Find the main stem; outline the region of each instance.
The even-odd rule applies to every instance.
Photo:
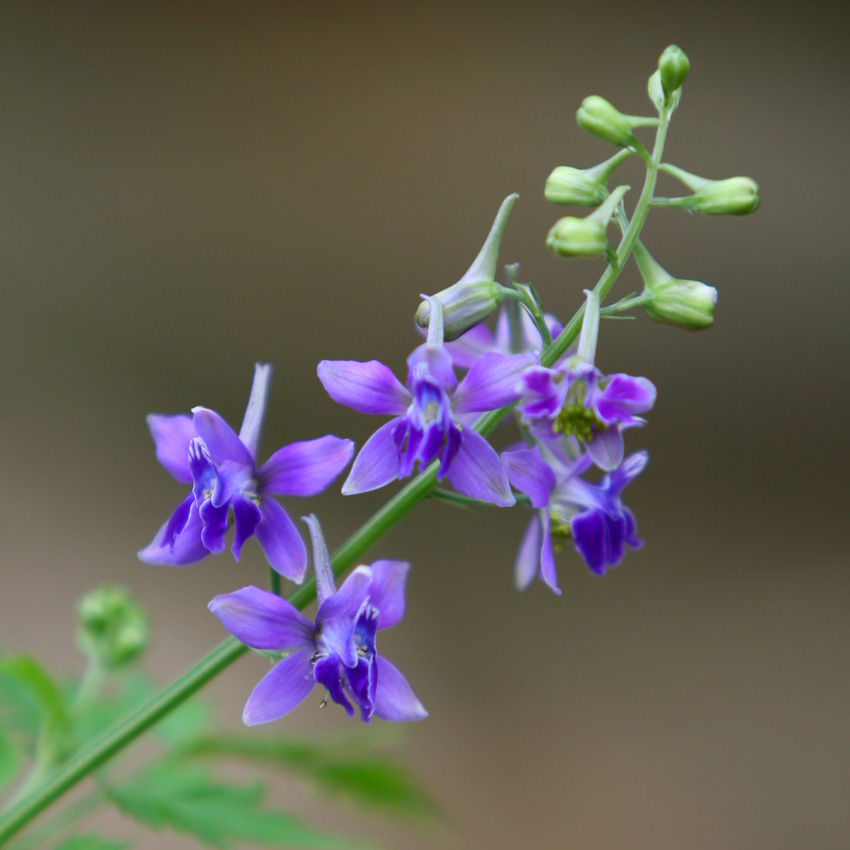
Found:
[[[230,638],[164,690],[70,759],[36,790],[10,808],[0,819],[0,845],[15,834],[59,797],[193,695],[245,653],[248,649],[235,638]],[[339,576],[349,568],[412,509],[431,494],[436,485],[436,462],[403,488],[380,509],[336,551],[331,560],[334,575]],[[614,262],[610,263],[595,287],[601,303],[612,287],[630,254],[648,214],[663,150],[670,115],[665,111],[658,129],[643,188],[630,223],[619,245]],[[579,334],[584,310],[583,304],[555,340],[541,352],[541,364],[548,367],[556,363]],[[512,405],[482,415],[474,428],[483,436],[490,434],[512,409]],[[286,599],[297,609],[303,609],[315,599],[315,579],[311,579],[292,592]]]

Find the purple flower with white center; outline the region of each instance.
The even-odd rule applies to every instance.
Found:
[[[588,291],[588,300],[577,353],[554,368],[536,367],[529,369],[522,377],[522,399],[518,408],[534,431],[575,437],[583,444],[596,465],[606,472],[619,467],[623,460],[624,450],[622,431],[626,428],[643,425],[646,421],[636,415],[650,410],[655,403],[656,389],[648,379],[624,374],[604,375],[594,364],[599,315],[598,296]]]
[[[193,416],[151,414],[147,419],[160,463],[179,481],[193,487],[147,547],[137,554],[147,563],[182,566],[223,550],[231,514],[236,528],[231,550],[237,562],[244,542],[255,534],[272,568],[297,584],[304,580],[308,555],[302,538],[286,512],[272,496],[313,496],[324,490],[352,459],[354,443],[330,435],[314,440],[290,444],[278,450],[258,469],[255,461],[265,409],[271,366],[257,363],[250,398],[238,436],[217,412],[201,407],[193,408]]]
[[[375,631],[393,626],[403,618],[405,607],[405,585],[409,563],[384,560],[356,568],[337,591],[326,547],[317,519],[312,515],[303,519],[308,523],[312,539],[318,604],[318,612],[314,623],[281,597],[251,586],[213,599],[209,607],[226,629],[246,645],[257,650],[288,653],[256,686],[244,707],[243,722],[249,726],[278,720],[301,703],[317,683],[353,717],[355,702],[365,723],[374,715],[388,721],[415,721],[428,716],[426,711],[399,670],[376,651]]]
[[[573,438],[558,445],[553,441],[547,446],[502,453],[502,457],[512,485],[527,494],[536,513],[532,518],[522,539],[515,563],[516,585],[522,590],[538,575],[556,593],[560,594],[555,570],[553,538],[561,543],[570,536],[577,550],[593,573],[604,576],[607,568],[618,566],[625,554],[625,547],[640,548],[643,544],[636,534],[636,522],[632,512],[621,503],[620,495],[625,486],[645,468],[649,453],[642,451],[632,454],[615,470],[604,476],[598,484],[589,483],[580,476],[592,466],[590,456],[579,453],[577,442]]]
[[[470,497],[502,506],[512,505],[515,501],[498,455],[484,438],[463,423],[463,416],[497,409],[519,398],[518,383],[523,372],[539,360],[535,353],[511,355],[489,352],[477,359],[459,385],[455,375],[451,357],[443,344],[439,301],[428,299],[432,306],[428,342],[415,349],[408,359],[407,386],[402,385],[387,366],[376,361],[322,361],[318,367],[318,375],[329,395],[336,401],[364,413],[393,415],[392,419],[376,431],[363,446],[343,487],[343,493],[349,495],[377,489],[396,479],[406,477],[436,459],[440,461],[438,480],[446,477],[456,490]]]

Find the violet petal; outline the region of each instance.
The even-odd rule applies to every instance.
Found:
[[[455,489],[469,497],[503,506],[509,506],[515,503],[505,471],[496,452],[485,439],[472,429],[464,429],[461,446],[450,467],[446,476]]]
[[[538,363],[538,356],[532,353],[511,355],[490,352],[483,355],[470,369],[452,396],[452,409],[458,413],[473,412],[484,412],[500,408],[518,399],[520,395],[519,383],[524,371]]]
[[[317,615],[316,621],[320,628],[326,619],[342,616],[354,618],[368,594],[372,580],[372,573],[370,568],[365,566],[357,566],[346,578],[336,593],[321,602]]]
[[[551,539],[551,520],[547,512],[541,511],[539,515],[543,532],[540,553],[540,577],[551,590],[558,595],[562,594],[557,583],[557,576],[554,555]]]
[[[402,419],[398,417],[389,421],[375,432],[364,445],[357,456],[342,489],[343,495],[352,495],[377,489],[384,486],[399,476],[399,454],[393,439],[393,432]]]
[[[273,569],[288,579],[299,584],[303,581],[307,566],[307,554],[305,545],[294,524],[285,511],[272,497],[261,499],[260,506],[262,519],[256,528],[256,535],[269,563]]]
[[[218,413],[203,407],[192,408],[193,416],[193,421],[198,434],[204,441],[211,457],[218,465],[229,460],[253,469],[254,461],[248,449],[233,430]]]
[[[313,674],[315,681],[326,689],[334,702],[342,706],[351,718],[354,714],[354,709],[346,697],[341,676],[338,657],[334,655],[320,658],[314,663]]]
[[[192,477],[187,460],[189,443],[197,434],[192,418],[185,414],[171,415],[150,414],[146,419],[150,432],[155,444],[157,460],[175,479],[184,484],[191,483]]]
[[[396,667],[383,656],[377,656],[375,660],[378,675],[375,696],[375,707],[374,714],[385,721],[416,721],[424,719],[428,714],[423,705],[415,695],[406,679]]]
[[[615,424],[600,431],[594,430],[593,438],[585,443],[586,450],[596,465],[601,469],[607,472],[616,469],[622,463],[624,451],[624,441],[619,427]]]
[[[324,360],[319,363],[317,370],[319,378],[328,394],[336,401],[363,413],[399,415],[405,411],[411,400],[409,393],[387,366],[375,360],[365,362]]]
[[[354,625],[352,616],[327,616],[316,622],[320,625],[318,644],[321,650],[323,643],[332,655],[338,656],[340,661],[347,667],[356,667],[358,657],[354,639]]]
[[[305,649],[294,653],[277,663],[260,681],[254,689],[245,706],[242,718],[245,725],[252,726],[277,720],[290,712],[306,698],[315,684],[311,663],[312,649]]]
[[[518,590],[522,590],[526,588],[538,573],[540,561],[541,533],[541,523],[536,513],[529,522],[519,547],[516,558],[514,568],[515,583]]]
[[[256,363],[250,396],[238,437],[248,450],[252,458],[256,458],[264,416],[269,384],[272,368],[270,364]]]
[[[170,533],[169,528],[170,520],[163,524],[149,545],[137,553],[141,560],[151,564],[179,567],[199,561],[211,553],[204,545],[201,538],[203,525],[193,498],[190,493],[192,500],[188,519],[181,532],[170,540],[166,540]]]
[[[406,562],[390,560],[377,560],[371,566],[372,578],[368,593],[370,605],[374,606],[379,612],[378,629],[385,629],[395,625],[403,618],[405,611],[405,588],[407,575],[411,565]]]
[[[231,550],[234,557],[238,562],[242,546],[247,539],[254,535],[257,526],[262,520],[262,514],[255,502],[247,499],[238,498],[233,500],[232,504],[235,527],[235,532]]]
[[[318,439],[290,444],[278,450],[262,465],[258,472],[259,487],[262,493],[289,496],[313,496],[323,491],[350,461],[354,450],[354,442],[329,435]]]
[[[503,452],[501,458],[509,481],[515,488],[527,494],[533,507],[539,509],[549,504],[550,496],[556,482],[556,477],[553,471],[543,459],[538,448],[515,451]]]

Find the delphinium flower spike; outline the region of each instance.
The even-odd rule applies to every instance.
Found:
[[[519,398],[518,381],[525,370],[539,361],[536,353],[508,355],[490,351],[478,358],[458,385],[451,356],[443,343],[441,303],[424,295],[430,305],[428,339],[409,356],[407,386],[402,385],[387,366],[376,361],[321,361],[317,374],[332,399],[365,413],[393,415],[392,419],[378,429],[363,446],[342,489],[345,495],[375,490],[395,479],[406,477],[439,458],[438,480],[446,477],[456,490],[468,496],[506,507],[515,501],[497,453],[486,440],[458,418],[466,414],[487,412],[509,404]]]
[[[307,555],[303,540],[288,514],[272,496],[312,496],[324,490],[350,461],[355,446],[351,441],[328,435],[311,441],[293,443],[278,450],[258,468],[255,461],[263,421],[271,366],[257,363],[250,398],[238,436],[218,413],[203,407],[193,407],[193,417],[183,414],[172,416],[153,414],[147,418],[159,462],[179,481],[193,487],[149,545],[137,554],[147,563],[182,566],[224,550],[230,515],[234,519],[235,531],[231,551],[238,561],[243,542],[255,534],[272,568],[287,578],[300,584],[306,571]]]
[[[208,606],[228,631],[248,646],[258,650],[289,653],[264,676],[250,695],[242,715],[245,725],[267,723],[284,716],[302,702],[318,683],[352,717],[355,702],[365,723],[375,716],[392,722],[421,720],[428,715],[401,672],[376,651],[376,631],[394,626],[403,618],[405,609],[405,586],[409,563],[385,560],[356,568],[337,590],[319,521],[312,515],[304,518],[310,527],[319,611],[313,623],[283,598],[252,586],[213,599]]]

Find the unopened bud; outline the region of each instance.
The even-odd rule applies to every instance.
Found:
[[[633,252],[645,283],[644,295],[648,297],[645,308],[649,318],[690,329],[705,329],[713,323],[717,293],[715,288],[699,281],[678,279],[672,276],[656,262],[639,240],[634,247]]]
[[[625,146],[632,142],[632,124],[628,117],[619,112],[611,103],[599,96],[589,96],[584,99],[577,113],[577,120],[580,127],[590,134],[617,145]]]
[[[659,58],[658,63],[661,84],[665,94],[668,98],[682,86],[689,72],[690,63],[686,54],[677,45],[670,45],[663,52]]]
[[[596,257],[603,253],[607,245],[606,225],[597,219],[567,216],[558,220],[548,233],[546,240],[546,247],[555,254],[566,257]]]
[[[660,168],[680,180],[693,191],[692,195],[679,198],[663,199],[663,205],[677,207],[710,215],[745,215],[756,211],[760,204],[758,184],[750,178],[741,176],[718,180],[711,180],[697,176],[669,164],[663,164]]]
[[[596,206],[602,203],[608,194],[606,186],[607,181],[618,165],[631,155],[631,151],[620,151],[613,157],[598,165],[588,169],[581,169],[565,166],[556,167],[547,179],[544,191],[545,198],[554,204],[584,206]]]
[[[79,625],[77,632],[77,639],[80,650],[85,654],[94,658],[107,669],[122,666],[135,658],[148,644],[148,620],[144,608],[132,598],[127,590],[118,586],[104,585],[86,594],[78,604]]]

